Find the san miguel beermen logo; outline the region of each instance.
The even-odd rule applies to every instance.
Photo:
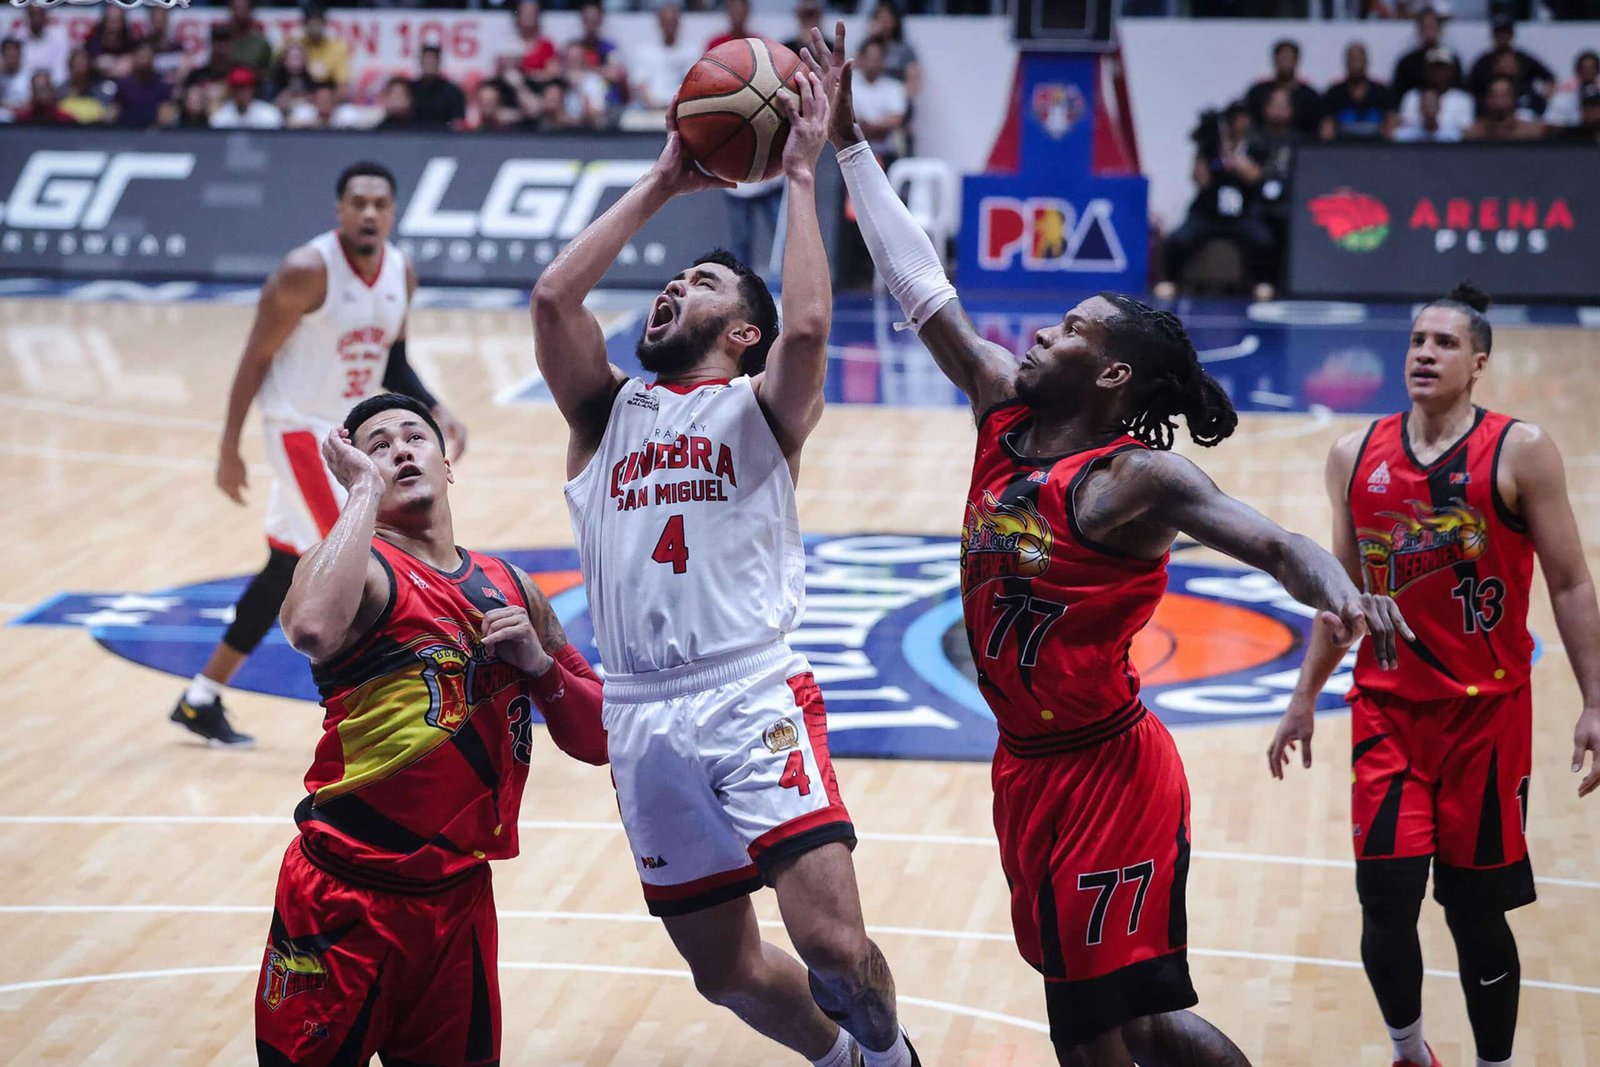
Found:
[[[284,1000],[305,992],[324,989],[328,978],[328,969],[319,954],[307,948],[299,948],[294,939],[285,939],[268,945],[263,970],[262,998],[270,1010],[275,1012]]]
[[[1372,590],[1395,595],[1427,575],[1480,557],[1488,546],[1488,528],[1481,514],[1470,507],[1458,503],[1435,509],[1421,501],[1410,500],[1411,513],[1381,512],[1381,517],[1394,520],[1388,530],[1364,528],[1357,530],[1361,558]]]
[[[1049,566],[1053,535],[1032,500],[1024,498],[1013,504],[1003,504],[986,489],[979,504],[968,503],[963,530],[961,560],[967,575],[964,596],[990,581],[1010,577],[1033,578],[1043,574]]]
[[[961,558],[982,581],[1042,573],[1053,549],[1049,530],[1030,505],[986,499],[968,513],[963,536],[864,534],[806,537],[806,582],[811,607],[788,643],[807,656],[826,703],[831,751],[834,756],[988,760],[994,751],[997,728],[975,680],[962,612]],[[1169,590],[1131,650],[1148,706],[1172,727],[1275,719],[1288,704],[1314,612],[1295,603],[1273,579],[1261,573],[1192,562],[1179,550],[1169,565]],[[228,625],[246,576],[142,593],[63,593],[13,619],[11,626],[77,627],[117,656],[187,679],[200,669]],[[438,690],[437,725],[459,727],[471,708],[500,684],[501,664],[477,659],[472,641],[419,642],[422,669]],[[576,550],[545,548],[496,552],[530,574],[550,601],[574,646],[598,664]],[[1363,535],[1406,559],[1396,565],[1408,573],[1422,564],[1424,546],[1448,547],[1435,562],[1481,552],[1483,527],[1461,513],[1398,516],[1394,529]],[[275,628],[235,678],[235,687],[315,702],[319,698],[306,661]],[[798,716],[786,724],[772,719],[762,746],[804,743]],[[550,756],[548,745],[534,733],[534,760]],[[1344,706],[1332,691],[1319,701],[1325,710]],[[289,988],[289,954],[282,952],[284,988]],[[511,711],[516,725],[523,724],[521,705]]]

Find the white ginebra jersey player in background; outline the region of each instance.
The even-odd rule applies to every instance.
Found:
[[[686,160],[675,128],[653,170],[566,248],[537,281],[532,304],[538,364],[570,429],[566,490],[606,678],[604,719],[620,809],[649,911],[660,917],[706,999],[729,1008],[757,1031],[827,1067],[850,1067],[857,1044],[868,1067],[906,1067],[917,1062],[897,1022],[892,975],[864,928],[851,853],[856,838],[829,760],[823,700],[805,659],[785,644],[803,609],[803,555],[793,491],[803,444],[821,417],[833,294],[815,206],[815,165],[825,139],[827,108],[820,81],[807,72],[797,93],[780,96],[792,124],[783,159],[790,188],[781,337],[771,296],[759,275],[724,251],[706,255],[673,278],[651,306],[637,353],[655,381],[632,380],[608,362],[602,330],[582,302],[626,244],[671,197],[721,187]],[[789,935],[806,966],[762,940],[749,896],[765,883],[774,886]]]
[[[232,384],[215,481],[224,494],[243,506],[248,474],[238,445],[250,405],[259,400],[268,459],[274,474],[267,510],[268,561],[241,596],[224,637],[171,712],[171,720],[215,745],[248,746],[254,739],[231,728],[221,701],[222,690],[264,637],[280,611],[300,555],[320,540],[336,521],[346,493],[322,462],[321,443],[355,403],[384,391],[405,393],[428,405],[448,437],[452,460],[458,459],[465,444],[465,429],[422,383],[406,359],[405,345],[407,314],[416,283],[414,269],[388,240],[395,218],[396,185],[392,173],[381,164],[365,161],[348,166],[336,180],[336,228],[292,250],[262,288],[255,318]]]

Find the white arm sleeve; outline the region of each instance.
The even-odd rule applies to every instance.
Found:
[[[853,204],[859,228],[872,259],[913,329],[919,330],[944,304],[958,296],[947,277],[931,240],[896,195],[868,145],[864,140],[839,151],[837,159]]]

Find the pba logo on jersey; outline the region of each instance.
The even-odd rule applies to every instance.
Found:
[[[1016,577],[1033,579],[1049,568],[1053,534],[1031,499],[1022,498],[1015,504],[1003,504],[985,489],[981,505],[968,504],[963,530],[961,560],[968,573],[966,596],[992,580]]]
[[[962,615],[960,564],[963,551],[991,578],[1044,568],[1052,548],[1047,529],[1029,505],[988,499],[968,515],[963,537],[880,534],[806,538],[809,612],[789,642],[809,658],[829,711],[830,750],[836,756],[987,760],[993,755],[997,729],[975,681]],[[1144,680],[1146,704],[1173,727],[1274,718],[1285,709],[1312,618],[1267,575],[1186,561],[1180,550],[1170,565],[1169,589],[1150,623],[1135,641],[1131,655]],[[188,679],[203,665],[228,625],[245,576],[145,593],[63,593],[26,612],[10,625],[78,627],[115,655]],[[505,664],[480,660],[475,647],[435,640],[421,644],[419,670],[430,671],[440,694],[437,725],[459,724],[479,698],[507,681]],[[575,549],[514,550],[496,553],[529,573],[547,595],[575,647],[597,660]],[[318,695],[306,661],[275,628],[235,678],[234,687],[314,702]],[[1407,517],[1387,545],[1453,537],[1462,554],[1474,535],[1452,514],[1429,523]],[[769,747],[799,740],[799,720],[770,721],[761,742]],[[1324,708],[1343,707],[1337,695],[1323,696]],[[1328,688],[1335,691],[1348,680],[1343,674]]]
[[[1488,546],[1488,527],[1482,515],[1473,508],[1458,503],[1436,509],[1420,501],[1407,501],[1413,513],[1381,512],[1382,517],[1394,520],[1394,525],[1387,530],[1361,529],[1357,531],[1360,552],[1369,582],[1369,588],[1396,595],[1418,580],[1438,571],[1479,558]]]

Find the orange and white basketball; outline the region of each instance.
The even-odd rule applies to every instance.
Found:
[[[690,156],[705,172],[728,181],[751,182],[774,177],[780,169],[789,125],[779,96],[795,97],[794,80],[800,68],[799,56],[783,45],[758,37],[727,42],[705,54],[690,70],[679,91],[676,114],[679,133]]]

